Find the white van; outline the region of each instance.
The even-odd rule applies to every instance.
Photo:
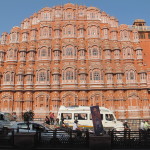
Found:
[[[89,106],[81,106],[69,107],[61,106],[58,112],[58,117],[60,121],[63,117],[64,118],[64,122],[70,126],[73,126],[74,120],[78,120],[78,123],[80,127],[91,128],[93,128],[93,124],[92,119],[90,108]],[[124,129],[123,124],[122,122],[118,121],[113,113],[113,112],[108,109],[104,107],[99,107],[102,121],[103,126],[105,130],[109,130],[115,129],[119,131],[122,131]]]

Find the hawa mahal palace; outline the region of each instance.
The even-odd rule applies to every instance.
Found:
[[[150,62],[149,58],[150,54],[150,27],[146,26],[146,22],[142,19],[138,19],[134,21],[133,25],[119,24],[117,19],[111,16],[95,7],[87,7],[69,3],[62,6],[56,6],[51,8],[47,7],[42,9],[28,18],[24,19],[20,26],[16,26],[11,29],[10,33],[2,33],[0,45],[0,111],[9,112],[15,112],[19,115],[28,110],[33,110],[36,117],[43,117],[50,112],[57,112],[61,105],[68,106],[87,106],[99,105],[111,109],[119,119],[130,118],[150,118]]]

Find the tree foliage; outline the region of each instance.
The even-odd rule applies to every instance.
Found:
[[[23,118],[25,122],[27,122],[32,121],[34,116],[34,112],[31,110],[29,111],[28,111],[23,114]]]

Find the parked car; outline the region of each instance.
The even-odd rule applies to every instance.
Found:
[[[46,138],[49,139],[53,137],[54,136],[54,132],[56,132],[56,137],[58,137],[58,138],[63,136],[67,137],[70,135],[67,132],[58,130],[59,131],[55,131],[51,129],[51,128],[47,126],[43,123],[33,122],[29,122],[29,124],[28,124],[25,122],[18,122],[14,123],[11,127],[11,129],[14,129],[15,133],[19,132],[24,133],[31,133],[40,132],[42,138]]]
[[[50,128],[49,128],[43,124],[41,123],[33,122],[29,122],[29,124],[28,124],[25,122],[15,122],[11,127],[11,129],[14,129],[16,133],[17,132],[39,132],[37,131],[42,132],[46,132],[50,130]]]
[[[13,116],[9,113],[5,112],[0,112],[0,128],[6,127],[9,128],[14,124],[15,120]]]

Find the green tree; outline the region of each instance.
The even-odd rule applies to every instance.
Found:
[[[23,114],[23,119],[25,123],[26,121],[27,127],[28,125],[28,132],[29,130],[29,125],[30,121],[33,121],[34,113],[31,109],[30,111],[28,111]]]
[[[34,116],[34,112],[31,110],[29,111],[28,111],[23,114],[23,118],[25,122],[27,122],[32,121]]]

